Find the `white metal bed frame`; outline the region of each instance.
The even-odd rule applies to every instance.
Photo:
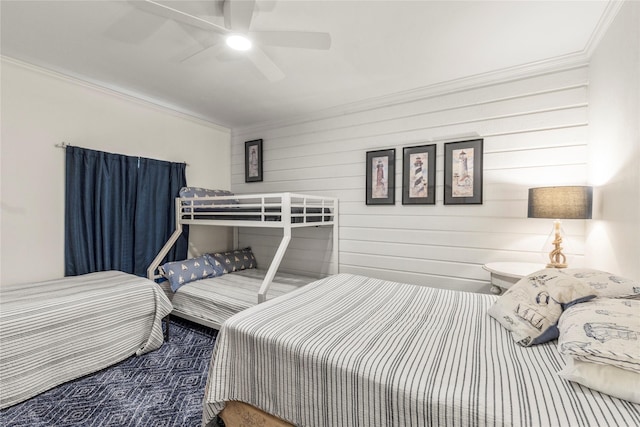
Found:
[[[175,198],[176,227],[173,233],[147,269],[147,276],[151,281],[162,277],[158,272],[159,265],[183,232],[183,225],[205,225],[234,227],[234,248],[238,248],[238,227],[277,228],[283,229],[283,236],[275,255],[263,280],[257,296],[258,303],[266,302],[266,296],[292,237],[292,229],[306,227],[331,226],[333,242],[331,260],[332,266],[330,274],[339,274],[339,232],[338,198],[287,193],[262,194],[207,197]],[[206,208],[215,208],[215,211],[206,212]],[[251,211],[237,209],[251,208]],[[299,222],[292,221],[295,217]]]

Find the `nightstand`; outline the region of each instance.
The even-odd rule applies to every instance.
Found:
[[[546,268],[544,264],[517,262],[492,262],[484,265],[483,268],[491,273],[491,292],[495,294],[501,294],[503,290],[510,288],[513,284],[517,283],[521,278],[539,270]]]

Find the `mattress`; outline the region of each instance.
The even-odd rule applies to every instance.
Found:
[[[640,406],[608,396],[562,379],[557,374],[565,364],[554,342],[530,347],[518,346],[498,322],[487,315],[487,309],[497,300],[495,296],[424,287],[340,273],[312,283],[291,293],[248,309],[228,319],[219,333],[209,372],[203,411],[203,425],[211,425],[228,400],[245,402],[298,426],[551,426],[602,426],[639,425]]]
[[[261,207],[246,207],[239,206],[235,207],[195,207],[192,215],[191,208],[184,208],[185,211],[180,218],[184,219],[211,220],[227,220],[250,221],[281,221],[281,211],[280,207],[269,207],[264,209],[264,213]],[[291,223],[329,222],[332,221],[331,209],[327,208],[307,208],[291,207]]]
[[[230,317],[239,312],[257,304],[258,292],[266,274],[266,270],[256,269],[247,269],[212,278],[197,280],[181,286],[172,297],[172,302],[174,309],[178,314],[182,313],[210,324],[220,325]],[[274,278],[267,294],[267,299],[271,299],[297,289],[317,279],[311,277],[278,272]]]
[[[1,287],[0,295],[0,409],[25,400],[53,387],[112,365],[134,354],[140,355],[160,347],[163,343],[162,318],[171,313],[171,304],[161,289],[152,281],[133,275],[116,271],[108,271],[37,283]]]

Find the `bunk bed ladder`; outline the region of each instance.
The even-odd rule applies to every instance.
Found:
[[[285,212],[291,213],[291,197],[289,193],[284,193],[282,197],[281,214],[281,220],[283,223],[283,237],[276,253],[269,267],[258,293],[258,303],[266,302],[266,294],[270,287],[274,277],[279,267],[291,239],[291,214],[284,215]]]
[[[180,203],[178,198],[175,203],[176,217],[176,227],[173,233],[154,259],[150,265],[147,270],[147,276],[149,280],[154,280],[163,276],[157,275],[156,272],[160,264],[181,235],[183,231],[183,227],[180,219],[181,215],[181,208]]]

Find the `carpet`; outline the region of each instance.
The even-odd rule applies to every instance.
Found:
[[[0,426],[13,427],[119,426],[188,427],[201,425],[203,399],[208,369],[217,331],[175,317],[171,319],[170,340],[159,349],[142,356],[133,356],[115,365],[95,373],[61,385],[26,401],[0,411]]]

